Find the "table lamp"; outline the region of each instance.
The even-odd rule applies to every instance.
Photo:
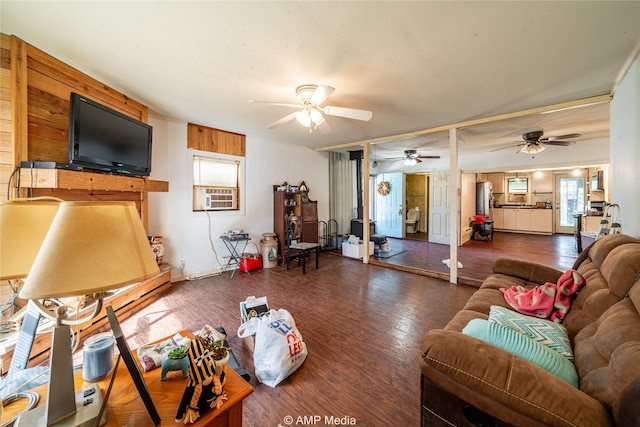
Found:
[[[21,298],[31,299],[47,317],[55,320],[50,360],[50,379],[46,405],[27,412],[20,416],[17,424],[26,426],[47,425],[92,425],[100,413],[101,397],[97,386],[75,392],[71,349],[70,326],[86,323],[99,313],[104,299],[110,291],[150,278],[159,273],[159,269],[149,245],[147,237],[134,202],[62,202],[38,253],[20,293]],[[48,310],[39,300],[69,297],[81,297],[86,306],[95,304],[90,313],[80,318],[69,319],[64,306],[57,307],[55,314]]]
[[[10,296],[6,304],[11,304],[12,309],[20,307],[16,300],[24,279],[27,275],[44,239],[62,200],[51,197],[42,197],[27,199],[15,199],[3,202],[0,206],[0,280],[7,280],[14,294]],[[0,382],[0,396],[5,397],[12,394],[15,390],[26,389],[46,382],[48,377],[42,374],[46,371],[46,367],[35,367],[27,368],[35,334],[40,316],[31,316],[26,323],[22,321],[28,311],[26,305],[16,312],[11,311],[8,323],[11,330],[13,324],[20,325],[20,333],[14,335],[16,339],[11,358],[11,362],[6,374]]]
[[[54,198],[43,197],[30,199],[15,199],[4,202],[0,205],[0,280],[22,279],[26,277],[40,248],[58,208],[59,204],[62,200]]]

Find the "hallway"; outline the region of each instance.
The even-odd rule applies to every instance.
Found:
[[[503,257],[535,262],[551,266],[563,271],[571,268],[578,255],[574,236],[561,234],[551,235],[538,235],[514,233],[495,232],[493,241],[470,241],[458,248],[458,261],[464,266],[458,270],[458,283],[479,286],[484,279],[491,273],[491,267],[496,258]],[[449,269],[442,261],[450,258],[450,249],[448,245],[437,244],[415,239],[402,239],[388,238],[392,256],[385,259],[375,255],[371,257],[369,263],[399,270],[449,280]]]

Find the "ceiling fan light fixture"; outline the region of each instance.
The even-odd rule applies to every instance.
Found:
[[[310,110],[309,115],[311,121],[317,125],[318,124],[323,120],[323,116],[319,110],[315,108],[314,108]]]
[[[298,122],[302,125],[309,128],[311,125],[312,118],[308,111],[306,109],[297,113],[295,117]]]
[[[545,150],[545,146],[542,144],[534,143],[536,144],[529,144],[524,146],[521,150],[521,152],[528,154],[536,154],[540,152]]]
[[[417,164],[417,160],[415,158],[411,158],[409,157],[404,160],[404,165],[408,166],[412,166],[416,164]]]

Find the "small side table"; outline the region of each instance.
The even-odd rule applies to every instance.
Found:
[[[291,244],[287,250],[287,257],[286,267],[288,271],[290,268],[291,258],[298,258],[299,265],[302,262],[303,274],[306,274],[306,259],[312,251],[315,251],[315,267],[317,270],[319,265],[318,260],[320,250],[320,246],[318,243],[300,242],[301,243]],[[292,251],[296,251],[296,253],[292,255]]]
[[[236,271],[236,267],[239,266],[241,255],[248,243],[252,239],[248,238],[230,238],[227,236],[223,235],[219,237],[223,242],[228,250],[230,255],[229,259],[223,270],[223,273],[229,270],[229,268],[233,267],[231,277],[232,279]],[[241,251],[238,251],[238,247],[241,242],[244,242],[244,244]]]
[[[486,219],[483,223],[479,223],[471,222],[472,228],[472,240],[478,240],[487,241],[491,242],[493,240],[494,228],[493,226],[494,222],[492,219]]]

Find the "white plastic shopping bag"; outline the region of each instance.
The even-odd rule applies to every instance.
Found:
[[[291,314],[286,309],[272,310],[269,313],[260,317],[253,317],[239,327],[237,336],[244,339],[255,334],[255,345],[253,355],[254,361],[255,375],[260,382],[269,386],[274,387],[299,368],[306,358],[307,354],[306,346]]]

